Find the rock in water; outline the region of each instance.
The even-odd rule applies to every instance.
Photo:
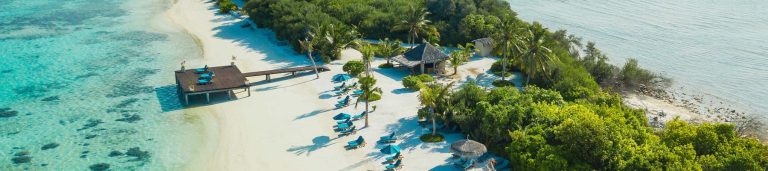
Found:
[[[115,150],[115,151],[110,152],[108,156],[111,157],[122,156],[123,154],[122,152],[118,151]]]
[[[90,166],[89,167],[90,170],[95,171],[103,171],[109,169],[110,165],[105,163],[97,163],[99,164],[94,164]]]
[[[31,162],[31,157],[29,156],[19,156],[12,158],[12,162],[15,164],[27,163]]]
[[[47,144],[41,147],[41,150],[46,150],[58,147],[60,145],[57,143],[51,143]]]

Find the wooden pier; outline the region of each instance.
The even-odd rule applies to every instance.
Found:
[[[250,86],[246,77],[262,76],[266,76],[266,80],[271,80],[271,74],[290,73],[294,76],[297,72],[308,71],[314,71],[315,67],[311,66],[298,67],[261,71],[242,73],[238,67],[234,65],[230,65],[226,66],[209,67],[208,71],[212,71],[214,75],[209,83],[205,84],[198,84],[198,80],[200,77],[200,73],[196,73],[196,69],[186,70],[181,70],[175,71],[176,82],[179,92],[184,99],[185,104],[189,104],[189,96],[196,95],[205,94],[207,102],[210,102],[210,93],[227,92],[230,99],[232,98],[232,90],[243,89],[247,91],[249,96],[251,95]],[[321,66],[317,66],[318,71],[330,71],[329,67]]]
[[[286,73],[291,73],[291,75],[295,75],[296,72],[309,71],[314,71],[315,67],[311,66],[305,66],[303,67],[286,68],[280,69],[270,70],[253,72],[245,73],[244,74],[245,77],[262,76],[262,75],[266,76],[266,80],[271,80],[271,76],[269,76],[273,74]],[[318,71],[322,72],[325,71],[330,71],[329,67],[323,66],[317,66]]]
[[[230,66],[224,66],[210,67],[207,71],[212,71],[214,75],[209,83],[205,84],[198,84],[198,80],[200,77],[200,73],[195,73],[195,69],[187,70],[180,70],[175,72],[176,80],[179,90],[185,101],[185,104],[189,104],[189,96],[192,95],[205,94],[207,102],[210,102],[210,93],[227,92],[229,97],[232,98],[232,90],[241,89],[245,89],[250,97],[250,88],[248,85],[247,80],[237,66],[232,65]]]

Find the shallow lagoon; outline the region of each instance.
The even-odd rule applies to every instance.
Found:
[[[199,145],[202,129],[200,112],[182,110],[175,94],[172,72],[184,58],[199,58],[199,50],[191,38],[158,16],[171,4],[166,0],[84,0],[70,1],[48,0],[24,1],[0,1],[0,86],[0,165],[0,170],[86,170],[96,163],[106,163],[110,168],[119,170],[149,168],[164,170],[176,170],[184,166]]]

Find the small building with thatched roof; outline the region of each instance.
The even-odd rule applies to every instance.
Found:
[[[437,48],[427,43],[416,46],[408,50],[404,54],[393,57],[392,60],[397,62],[402,65],[408,67],[412,72],[418,68],[419,68],[420,73],[436,73],[443,73],[445,69],[446,60],[448,60],[449,56],[441,51]]]
[[[476,50],[478,55],[485,57],[490,56],[492,55],[493,47],[493,39],[489,37],[485,38],[482,38],[474,40],[473,39],[474,46]]]

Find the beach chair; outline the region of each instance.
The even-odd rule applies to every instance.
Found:
[[[358,120],[363,118],[366,114],[366,112],[364,111],[360,113],[361,114],[355,115],[351,118],[353,119],[351,120]]]
[[[355,134],[356,132],[357,131],[355,126],[353,126],[348,129],[343,130],[339,131],[340,135],[338,136],[344,136],[352,134]]]
[[[350,95],[354,96],[358,96],[363,95],[363,90],[356,90]]]
[[[211,83],[211,80],[206,78],[199,78],[197,82],[198,85],[203,85]]]
[[[349,99],[350,101],[350,96],[347,96],[343,99],[336,102],[340,104],[343,103],[348,103]]]
[[[352,121],[350,119],[347,119],[343,120],[337,121],[337,124],[347,123],[351,123]]]
[[[206,65],[202,68],[197,68],[195,71],[195,73],[203,73],[207,72],[209,68],[208,65]]]
[[[404,158],[401,154],[400,152],[399,152],[394,155],[386,158],[385,164],[386,163],[394,163],[402,159],[403,158]]]
[[[215,73],[213,71],[209,71],[211,72],[200,74],[200,78],[204,78],[211,79],[215,76]]]
[[[393,170],[397,170],[402,168],[402,160],[397,160],[394,164],[390,164],[386,166],[385,165],[386,170],[390,170],[389,171]]]
[[[359,136],[356,140],[350,141],[348,142],[347,149],[355,149],[361,147],[363,147],[367,144],[362,136]]]
[[[341,85],[337,86],[334,87],[334,90],[339,90],[346,87],[346,82],[342,83]]]
[[[350,89],[351,88],[345,88],[341,90],[340,90],[335,93],[336,96],[340,96],[347,93]]]
[[[396,142],[397,138],[395,136],[394,132],[389,135],[380,137],[380,138],[379,142],[382,143],[392,143]]]
[[[357,84],[359,83],[355,82],[351,85],[346,87],[349,88],[353,88],[357,87]]]

